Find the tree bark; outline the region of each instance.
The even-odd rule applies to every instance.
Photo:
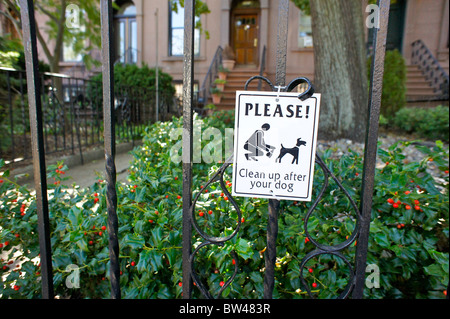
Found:
[[[368,114],[368,86],[366,66],[365,43],[364,25],[361,1],[335,0],[310,0],[314,44],[315,72],[315,81],[316,91],[322,94],[321,112],[319,126],[319,139],[332,139],[345,138],[360,142],[364,141],[366,121]]]

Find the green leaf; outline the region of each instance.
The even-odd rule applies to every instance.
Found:
[[[145,239],[140,235],[132,234],[126,234],[124,238],[122,243],[123,247],[128,246],[134,249],[143,247],[145,243]]]
[[[382,248],[388,248],[391,246],[387,236],[385,233],[376,233],[374,237],[376,243]]]
[[[250,245],[248,241],[242,238],[239,238],[236,243],[235,247],[237,254],[246,260],[252,257],[253,253],[252,247]]]

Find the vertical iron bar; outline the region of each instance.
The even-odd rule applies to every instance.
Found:
[[[101,21],[102,43],[102,61],[103,83],[103,99],[104,139],[106,168],[107,198],[108,223],[107,228],[109,239],[110,270],[111,296],[112,299],[120,299],[120,273],[119,254],[118,231],[118,219],[116,211],[117,207],[116,180],[115,153],[114,100],[114,72],[113,43],[113,29],[112,0],[101,0]]]
[[[27,159],[28,157],[27,145],[26,141],[27,141],[26,137],[27,129],[26,119],[25,110],[24,94],[23,87],[23,72],[19,71],[20,91],[20,95],[22,119],[23,133],[22,143],[24,151],[23,150],[23,155],[24,159]]]
[[[192,291],[192,281],[191,277],[192,271],[192,267],[190,261],[192,228],[190,211],[192,203],[192,175],[193,143],[193,88],[194,54],[194,40],[195,12],[195,0],[186,0],[184,10],[185,10],[184,23],[184,58],[183,91],[183,140],[182,144],[183,174],[183,244],[182,250],[183,270],[182,287],[184,299],[190,299]]]
[[[270,199],[268,205],[267,246],[265,260],[264,294],[264,299],[272,299],[275,280],[274,276],[276,256],[276,243],[278,232],[278,215],[280,204],[280,200]],[[287,37],[288,33],[288,24],[289,0],[279,0],[278,17],[277,53],[276,58],[276,86],[285,86],[286,76]]]
[[[32,0],[20,0],[23,37],[27,79],[31,138],[31,146],[33,158],[34,175],[34,179],[36,194],[36,201],[38,220],[38,227],[40,251],[41,274],[42,294],[42,299],[53,299],[54,295],[52,267],[50,231],[47,192],[45,153],[43,136],[42,117],[42,112],[39,69],[38,68],[38,57],[36,37],[36,26],[34,12],[34,5]]]
[[[360,234],[358,240],[356,255],[356,266],[355,287],[352,298],[359,299],[363,298],[363,291],[365,283],[365,272],[367,256],[369,232],[371,217],[375,170],[377,151],[378,132],[383,80],[385,53],[386,48],[387,30],[389,16],[390,0],[378,0],[378,7],[380,11],[380,29],[375,29],[374,36],[374,46],[375,50],[372,61],[371,72],[371,83],[369,97],[369,111],[368,124],[365,145],[361,205]]]
[[[13,108],[12,103],[11,83],[10,80],[10,71],[7,71],[7,88],[8,94],[9,114],[9,119],[11,126],[10,125],[11,145],[12,154],[11,159],[11,164],[14,165],[14,161],[16,157],[15,149],[14,128]]]

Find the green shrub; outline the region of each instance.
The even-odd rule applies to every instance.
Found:
[[[439,141],[434,148],[417,147],[425,155],[422,162],[405,163],[403,154],[404,144],[397,144],[378,154],[385,164],[376,171],[368,263],[378,265],[380,272],[380,288],[365,289],[365,298],[443,298],[448,281],[449,200],[448,195],[448,150]],[[142,146],[133,149],[134,160],[130,169],[130,185],[117,184],[121,279],[122,298],[181,298],[182,262],[182,164],[172,161],[171,146],[180,146],[181,137],[173,134],[173,130],[182,127],[182,118],[168,122],[158,123],[146,128]],[[50,189],[49,200],[55,289],[58,294],[75,298],[110,298],[108,245],[106,230],[106,184],[100,180],[87,189],[70,190],[59,182],[66,177],[67,166],[49,166]],[[220,289],[220,283],[231,277],[237,262],[238,274],[221,295],[226,298],[263,298],[264,252],[266,246],[267,200],[252,198],[236,198],[243,220],[237,236],[220,247],[212,245],[202,248],[196,256],[195,271],[214,297]],[[15,248],[9,253],[0,268],[0,295],[4,298],[36,298],[40,296],[37,224],[35,195],[26,188],[14,184],[5,173],[0,179],[0,252],[19,245],[22,255],[14,256]],[[282,201],[280,210],[274,298],[307,298],[299,277],[299,264],[303,257],[316,248],[306,238],[302,221],[311,203]],[[202,190],[193,215],[200,229],[212,236],[229,235],[236,227],[237,213],[217,181],[202,189],[220,164],[193,163],[194,196]],[[355,227],[355,213],[335,182],[331,181],[308,224],[308,231],[319,243],[336,244],[345,241]],[[342,260],[329,255],[321,255],[307,262],[304,275],[308,285],[317,284],[312,293],[319,298],[333,298],[347,285],[348,270]],[[321,156],[359,205],[362,177],[362,155],[352,151],[338,158],[331,149]],[[213,122],[220,131],[233,125],[232,121],[227,125],[215,117],[194,120],[195,129],[207,129]],[[67,268],[71,264],[78,265],[80,273],[80,289],[68,289],[65,281],[71,273]],[[317,166],[313,190],[316,197],[324,180],[324,175]],[[352,262],[355,256],[356,242],[341,252]],[[440,179],[434,180],[426,168],[432,164],[439,169]],[[204,241],[194,229],[192,242],[195,247]],[[231,166],[224,174],[226,188],[231,186]],[[201,298],[199,290],[194,286],[193,298]],[[233,118],[230,112],[218,112],[222,117]],[[23,263],[17,268],[8,262],[17,260]],[[211,141],[202,141],[204,146]]]
[[[406,67],[404,58],[396,48],[395,50],[386,51],[384,70],[381,109],[381,114],[388,118],[392,117],[396,112],[405,106],[406,102]],[[368,59],[368,73],[370,79],[371,59]]]
[[[405,108],[398,111],[393,119],[394,125],[408,133],[415,133],[424,138],[433,140],[440,139],[449,142],[449,110],[448,106],[438,106],[433,108],[421,108],[419,107]]]
[[[138,96],[144,100],[154,99],[156,87],[156,68],[149,68],[146,64],[141,67],[133,64],[128,64],[124,65],[119,63],[114,65],[114,85],[115,93],[120,95],[128,91],[130,98]],[[161,103],[170,104],[175,93],[175,89],[172,83],[172,77],[167,73],[160,71],[159,74],[159,87]],[[86,90],[88,98],[100,108],[102,104],[102,74],[100,73],[92,77],[88,83]]]

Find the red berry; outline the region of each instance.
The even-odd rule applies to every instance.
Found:
[[[208,213],[209,214],[211,215],[213,213],[212,210],[209,210]]]
[[[95,243],[92,241],[93,240],[89,241],[89,245],[93,245]]]
[[[181,196],[179,195],[178,194],[177,199],[181,199]]]
[[[131,266],[135,266],[136,264],[133,260],[131,263]]]
[[[136,189],[138,186],[136,185],[132,186]]]
[[[174,177],[175,180],[178,180],[178,177]]]
[[[405,209],[410,210],[411,208],[411,206],[410,205],[406,205],[405,208]]]
[[[94,197],[94,203],[97,203],[99,200],[100,199],[96,197],[95,199]]]
[[[398,223],[397,228],[400,229],[402,228],[400,223],[399,225]]]
[[[20,286],[14,285],[14,290],[18,291],[20,288]]]
[[[246,220],[242,217],[241,219],[241,223],[244,223],[245,221]]]
[[[416,209],[414,210],[420,210],[420,206],[418,205],[417,204],[414,208]]]
[[[20,237],[20,236],[17,232],[15,235],[16,238]]]
[[[233,265],[237,264],[236,263],[235,259],[233,259],[232,262]]]
[[[153,220],[149,219],[149,222],[151,223],[155,222]]]
[[[224,286],[225,282],[223,281],[222,280],[219,284],[221,287]]]
[[[169,197],[169,195],[164,196],[166,197],[167,200]]]
[[[204,214],[201,210],[199,213],[199,216],[203,217],[204,215]]]
[[[178,283],[179,287],[182,287],[182,282],[180,282]]]
[[[99,234],[97,235],[102,236],[103,232],[102,233],[101,231],[97,233]]]
[[[414,202],[417,206],[418,205],[420,204],[419,200],[415,199],[417,200],[414,200]]]
[[[398,208],[399,206],[399,204],[395,203],[393,205],[394,208]]]
[[[313,288],[316,288],[317,287],[317,283],[314,282],[312,285]]]
[[[407,195],[411,193],[410,191],[405,191],[404,193]]]
[[[390,197],[387,201],[388,203],[393,204],[394,202],[395,201],[391,198]]]
[[[311,268],[308,269],[309,273],[313,273],[313,269]]]
[[[94,196],[97,197],[98,195],[98,193],[94,193]]]
[[[227,202],[228,198],[227,195],[226,197],[225,195],[224,200],[226,200]]]
[[[106,226],[102,226],[101,228],[102,230],[106,230],[108,228]]]
[[[305,241],[305,244],[309,242],[310,241],[308,237],[306,237],[304,243]]]

